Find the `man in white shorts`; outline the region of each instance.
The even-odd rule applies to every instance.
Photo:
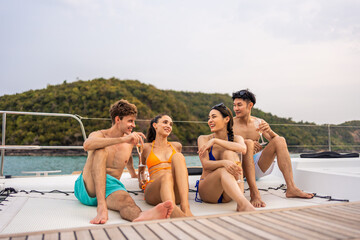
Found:
[[[281,137],[272,131],[268,123],[255,117],[251,116],[251,111],[256,102],[256,99],[254,94],[247,90],[243,90],[233,93],[232,97],[233,101],[233,108],[235,113],[233,129],[235,135],[241,135],[245,140],[247,147],[247,152],[243,158],[243,170],[249,186],[251,199],[250,201],[254,207],[264,207],[267,205],[262,200],[258,189],[256,185],[256,180],[271,173],[274,167],[275,157],[277,157],[277,163],[284,177],[287,186],[286,197],[312,198],[313,194],[306,193],[297,188],[294,182],[290,156],[287,147],[285,138]],[[259,141],[261,132],[263,137],[267,139],[269,143],[265,146],[260,145]]]

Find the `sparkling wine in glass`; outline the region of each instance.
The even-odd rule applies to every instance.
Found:
[[[242,167],[242,154],[239,154],[239,160],[235,162],[238,166]],[[237,181],[239,183],[244,183],[244,181],[242,177],[241,178],[241,174],[239,178]]]
[[[139,174],[142,187],[142,189],[146,190],[145,189],[145,185],[148,180],[149,182],[149,175],[147,170],[146,169],[146,168],[141,172]],[[144,164],[143,166],[145,166]]]
[[[142,154],[143,150],[143,144],[142,144],[139,142],[136,146],[137,151],[139,156],[139,165],[137,166],[142,167],[147,165],[142,164],[141,159]]]
[[[259,118],[255,118],[254,121],[254,125],[256,129],[259,129],[259,127],[262,121],[263,120]],[[262,133],[260,130],[259,132],[261,140],[261,141],[260,145],[263,146],[267,144],[266,141],[265,143],[262,135]]]

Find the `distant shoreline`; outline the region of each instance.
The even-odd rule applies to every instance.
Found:
[[[5,156],[87,156],[87,152],[82,149],[42,149],[40,150],[6,150],[5,152]],[[187,149],[183,149],[182,153],[186,155],[197,155],[197,148],[191,148]],[[133,151],[133,155],[137,153],[135,149]]]

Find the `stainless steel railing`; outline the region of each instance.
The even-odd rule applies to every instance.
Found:
[[[83,124],[81,120],[78,116],[72,114],[54,113],[33,112],[29,112],[7,111],[0,111],[0,114],[2,114],[2,145],[0,146],[1,152],[1,163],[0,176],[3,176],[4,162],[5,150],[8,149],[30,150],[43,149],[81,149],[84,147],[82,146],[46,146],[30,145],[26,146],[8,145],[8,147],[5,143],[6,135],[6,120],[7,114],[12,115],[25,115],[42,116],[63,117],[67,117],[72,118],[78,121],[80,125],[81,130],[84,140],[85,141],[87,137],[86,136],[85,130]]]
[[[87,137],[85,131],[82,121],[82,119],[87,120],[99,120],[110,121],[110,118],[95,118],[83,117],[79,115],[68,114],[58,113],[27,112],[9,111],[0,111],[0,114],[2,114],[2,145],[0,145],[1,155],[1,169],[0,176],[3,176],[4,161],[5,151],[7,149],[27,150],[50,149],[83,149],[83,146],[49,146],[27,145],[17,146],[19,145],[5,145],[6,131],[6,118],[7,114],[20,115],[50,116],[57,117],[68,117],[73,118],[79,122],[84,140],[85,141]],[[327,140],[328,140],[326,145],[288,145],[288,147],[295,148],[304,148],[311,147],[309,148],[317,147],[331,151],[333,147],[355,147],[359,149],[360,145],[336,145],[332,144],[331,140],[332,136],[331,129],[334,128],[360,128],[360,126],[339,126],[328,124],[323,125],[305,124],[268,124],[271,126],[277,126],[304,127],[321,127],[327,129]],[[205,121],[178,121],[174,120],[173,123],[187,123],[204,124],[208,123]],[[186,148],[190,149],[197,148],[197,146],[183,146],[183,151]],[[150,119],[137,119],[137,121],[150,121]],[[192,150],[188,152],[197,152]]]

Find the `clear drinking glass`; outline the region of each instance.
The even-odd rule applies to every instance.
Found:
[[[263,120],[259,118],[255,118],[254,123],[255,128],[258,129],[259,129],[259,127],[262,121]],[[260,145],[263,146],[267,144],[266,141],[265,143],[262,135],[262,132],[259,130],[258,130],[260,135],[261,141]]]
[[[142,143],[141,144],[140,140],[136,146],[136,149],[138,153],[139,157],[139,163],[138,167],[143,167],[147,165],[142,164],[141,159],[142,154],[143,150],[143,146],[144,147]]]
[[[239,154],[239,160],[235,162],[238,166],[242,167],[242,154]],[[243,177],[242,179],[241,176],[240,177],[237,181],[239,183],[244,183]]]

